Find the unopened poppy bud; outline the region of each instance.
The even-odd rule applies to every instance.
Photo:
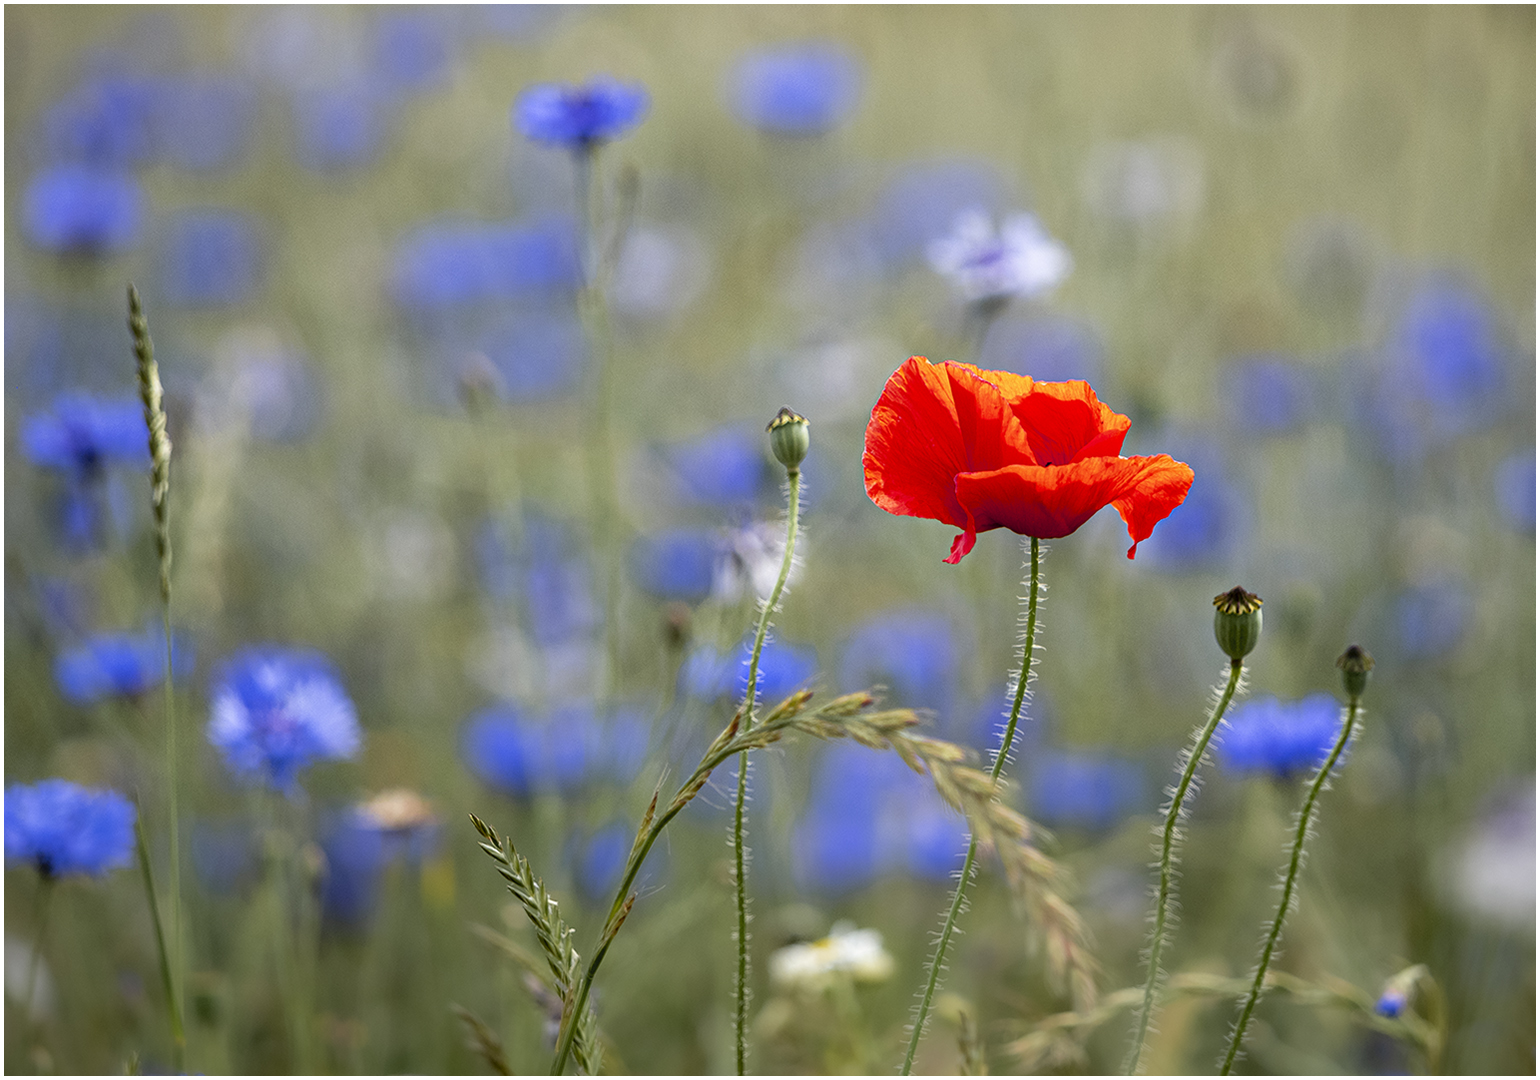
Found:
[[[1215,597],[1213,601],[1216,611],[1214,627],[1216,639],[1220,647],[1232,660],[1239,661],[1251,652],[1258,642],[1262,626],[1261,599],[1238,586],[1227,592]]]
[[[1336,665],[1342,672],[1344,690],[1351,699],[1359,698],[1365,690],[1369,673],[1374,664],[1372,657],[1357,644],[1349,646],[1345,652],[1338,658]]]
[[[807,454],[810,446],[809,424],[805,418],[783,407],[766,428],[770,435],[772,452],[778,461],[785,466],[789,473],[796,473]]]

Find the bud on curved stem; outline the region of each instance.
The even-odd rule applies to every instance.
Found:
[[[1244,659],[1257,646],[1262,626],[1261,599],[1238,586],[1228,592],[1215,597],[1213,603],[1216,609],[1214,628],[1217,643],[1227,656],[1236,661]]]

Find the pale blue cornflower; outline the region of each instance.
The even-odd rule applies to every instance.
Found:
[[[641,122],[649,106],[649,95],[641,86],[624,84],[611,77],[599,75],[583,85],[539,84],[528,87],[520,95],[514,107],[513,123],[529,139],[582,151],[590,150],[599,143],[617,138]]]
[[[88,789],[62,779],[48,779],[33,785],[11,785],[4,794],[5,856],[7,864],[32,864],[46,880],[74,874],[98,877],[130,864],[135,844],[135,807],[117,791]]]
[[[241,650],[223,664],[214,681],[208,736],[234,774],[291,794],[296,793],[298,772],[317,760],[353,758],[359,750],[361,734],[355,709],[330,662],[316,651],[275,646],[258,646]]]
[[[950,281],[967,302],[1002,301],[1016,298],[1031,299],[1046,294],[1062,282],[1072,269],[1072,259],[1066,248],[1051,237],[1032,213],[1021,213],[1006,217],[997,232],[987,213],[976,209],[959,213],[949,234],[928,244],[927,255],[933,268]]]

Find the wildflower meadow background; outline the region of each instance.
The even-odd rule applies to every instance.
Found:
[[[5,1065],[8,1072],[543,1072],[564,1039],[607,1072],[735,1071],[735,796],[748,759],[744,1043],[750,1072],[892,1072],[900,1067],[927,958],[985,796],[963,817],[936,792],[961,764],[907,731],[961,745],[987,771],[1018,660],[1025,541],[999,528],[947,566],[956,528],[874,506],[863,461],[868,421],[889,379],[912,355],[1089,386],[1132,425],[1122,452],[1186,462],[1192,487],[1136,551],[1112,509],[1042,548],[1035,673],[1001,791],[1021,845],[981,856],[913,1063],[915,1072],[1117,1071],[1146,979],[1153,843],[1182,750],[1230,668],[1214,637],[1214,598],[1238,586],[1262,598],[1265,625],[1187,807],[1175,914],[1144,1071],[1214,1072],[1276,906],[1296,811],[1343,722],[1343,649],[1356,642],[1374,657],[1355,740],[1332,769],[1239,1072],[1535,1072],[1535,45],[1533,8],[554,7],[10,7],[5,11]],[[733,749],[657,838],[615,923],[633,840],[703,759]],[[752,644],[785,555],[790,464],[799,514],[794,563],[761,653]],[[533,931],[523,857],[574,933],[566,947]],[[152,500],[151,431],[160,416],[172,447],[164,514]],[[784,430],[765,431],[783,406],[808,420],[806,460],[787,461]],[[733,722],[755,656],[761,747]],[[604,939],[580,1023],[567,991]],[[132,281],[154,346],[127,326]],[[1019,904],[1020,865],[1052,883]]]

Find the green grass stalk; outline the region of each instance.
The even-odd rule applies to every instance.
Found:
[[[128,323],[134,347],[139,388],[148,434],[148,445],[151,461],[152,509],[154,518],[165,651],[163,667],[165,690],[167,794],[169,821],[169,950],[167,954],[170,976],[168,992],[172,1000],[174,1068],[179,1072],[185,1071],[185,1033],[181,1026],[185,965],[182,953],[181,867],[179,829],[179,770],[172,655],[170,567],[172,559],[169,524],[169,469],[172,448],[163,401],[163,392],[148,326],[136,288],[130,283],[127,293],[129,312]]]
[[[1175,851],[1178,829],[1186,799],[1197,769],[1210,741],[1237,689],[1243,673],[1243,662],[1232,658],[1226,684],[1207,723],[1199,730],[1185,763],[1166,815],[1163,832],[1154,922],[1146,982],[1136,1022],[1133,1042],[1122,1071],[1130,1076],[1136,1073],[1142,1058],[1160,975],[1160,956],[1168,930],[1175,873]]]
[[[24,1013],[24,1028],[29,1057],[36,1032],[36,1022],[34,1018],[34,1008],[42,956],[46,935],[53,891],[53,879],[48,876],[43,876],[40,883],[35,922],[37,934],[29,960],[25,994],[22,1005]]]
[[[1338,759],[1352,738],[1359,710],[1359,698],[1350,699],[1343,725],[1331,753],[1315,775],[1298,816],[1288,868],[1284,880],[1281,900],[1264,942],[1254,978],[1235,1025],[1230,1043],[1221,1068],[1221,1075],[1230,1075],[1250,1019],[1261,994],[1271,961],[1294,895],[1294,889],[1303,859],[1306,839],[1315,811],[1316,801]]]
[[[154,929],[161,977],[169,1008],[174,1057],[179,1067],[184,1057],[186,1040],[184,1022],[180,1001],[176,993],[172,965],[152,872],[152,868],[141,817],[136,814],[135,829],[137,855]]]
[[[927,1023],[935,992],[951,940],[964,907],[966,892],[975,872],[978,843],[977,834],[970,832],[970,839],[962,870],[932,956],[928,964],[926,981],[910,1034],[901,1071],[905,1077],[911,1074],[915,1057]],[[1028,583],[1026,623],[1021,666],[1016,678],[1016,685],[1008,721],[999,745],[995,751],[990,776],[991,782],[998,782],[1013,742],[1031,673],[1038,607],[1041,553],[1039,539],[1033,536],[1030,540],[1030,567]]]
[[[735,979],[735,1062],[738,1075],[745,1075],[747,1048],[748,975],[748,903],[746,877],[748,853],[744,837],[744,812],[750,765],[748,750],[743,750],[739,757],[733,828],[737,959]],[[779,576],[761,612],[749,663],[748,681],[742,715],[743,731],[751,730],[754,725],[758,670],[772,615],[778,604],[792,566],[798,518],[800,483],[800,468],[788,469],[788,530]]]

